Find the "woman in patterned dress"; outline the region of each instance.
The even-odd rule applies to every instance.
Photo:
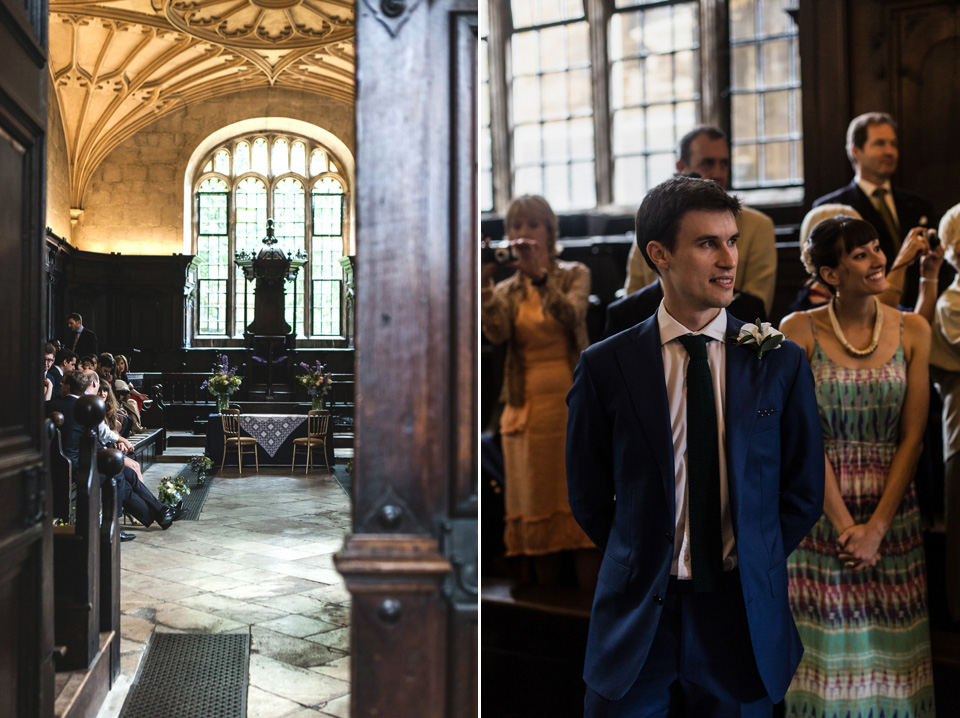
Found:
[[[877,298],[887,287],[885,261],[874,227],[863,221],[840,215],[820,222],[812,231],[804,259],[809,271],[829,286],[835,297],[824,307],[790,315],[781,323],[785,334],[805,348],[813,370],[825,442],[826,477],[824,515],[788,560],[790,603],[806,651],[786,697],[787,716],[826,718],[927,718],[935,715],[925,570],[920,517],[912,481],[920,453],[929,399],[928,366],[931,331],[924,318],[881,304]],[[907,240],[923,243],[919,227]]]
[[[572,373],[587,342],[586,317],[590,287],[590,270],[582,263],[557,260],[558,219],[543,197],[528,195],[512,200],[505,217],[506,231],[517,256],[517,273],[494,285],[492,264],[482,265],[481,320],[483,333],[493,344],[507,343],[501,400],[506,404],[500,422],[505,471],[505,543],[508,556],[529,556],[539,583],[556,585],[560,576],[560,551],[574,550],[579,584],[586,586],[595,583],[600,555],[574,519],[568,503],[565,470],[566,394],[572,384]]]

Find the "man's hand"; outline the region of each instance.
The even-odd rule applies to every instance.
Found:
[[[118,448],[124,453],[132,453],[134,449],[133,445],[124,437],[119,437],[117,441]]]

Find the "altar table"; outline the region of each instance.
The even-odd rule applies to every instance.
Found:
[[[307,415],[259,414],[240,414],[241,435],[249,436],[257,440],[259,461],[260,465],[281,466],[290,466],[293,448],[293,439],[307,437]],[[221,420],[219,414],[209,414],[206,436],[205,452],[214,462],[215,467],[219,468],[223,453],[224,441]],[[315,448],[313,454],[313,465],[318,468],[324,465],[323,450]],[[237,466],[237,453],[232,447],[227,451],[226,466]],[[333,463],[332,426],[327,436],[327,453]],[[297,457],[297,465],[302,471],[305,461],[305,451],[300,450]],[[244,460],[244,468],[254,465],[253,456],[245,455]]]

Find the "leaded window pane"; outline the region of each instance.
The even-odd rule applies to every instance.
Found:
[[[289,160],[289,144],[285,139],[282,138],[275,140],[273,147],[271,175],[276,176],[287,173],[290,169]]]
[[[217,152],[214,157],[213,163],[215,172],[226,175],[230,175],[230,155],[227,150],[224,149]]]
[[[250,171],[250,147],[248,142],[239,142],[236,147],[234,154],[234,170],[236,177]]]
[[[799,100],[800,88],[800,72],[796,25],[786,12],[787,4],[784,0],[730,0],[731,69],[732,83],[731,111],[732,173],[733,186],[739,188],[793,185],[802,184],[802,123]]]
[[[644,3],[617,3],[621,11],[615,11],[611,17],[608,49],[611,92],[611,146],[613,158],[613,199],[617,204],[636,205],[648,189],[672,176],[675,170],[673,152],[680,137],[695,126],[699,103],[699,24],[697,3],[692,2],[646,7]]]
[[[291,147],[291,155],[290,170],[301,175],[306,175],[306,151],[304,143],[300,141],[295,141]]]
[[[327,162],[325,153],[321,150],[317,149],[312,152],[310,162],[310,173],[312,177],[327,171]]]
[[[253,142],[252,149],[252,161],[251,170],[263,175],[268,175],[267,141],[263,138],[258,138]]]

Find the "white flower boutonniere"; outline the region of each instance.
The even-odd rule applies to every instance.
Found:
[[[771,350],[778,349],[787,336],[773,328],[769,322],[762,322],[758,319],[756,324],[747,323],[742,326],[736,342],[736,346],[748,346],[754,349],[758,359],[762,359],[764,354]]]

